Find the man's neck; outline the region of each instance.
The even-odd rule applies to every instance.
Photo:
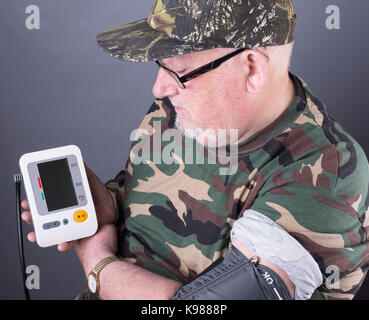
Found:
[[[266,102],[262,103],[263,106],[258,109],[262,112],[258,112],[258,117],[259,121],[255,121],[255,126],[246,132],[238,141],[238,144],[246,140],[252,136],[256,133],[264,129],[280,116],[291,104],[295,97],[296,93],[293,81],[288,74],[284,80],[280,81],[278,87],[275,87],[272,93],[268,94]]]

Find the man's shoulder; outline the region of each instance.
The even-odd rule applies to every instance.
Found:
[[[368,161],[364,151],[359,143],[344,126],[332,116],[326,106],[312,91],[304,80],[297,76],[303,87],[306,99],[306,105],[304,109],[290,126],[284,131],[289,135],[294,135],[299,143],[292,143],[290,148],[306,148],[307,153],[309,148],[313,153],[316,152],[320,153],[332,162],[334,158],[337,160],[338,174],[341,178],[348,175],[352,171],[356,169],[362,169],[363,164],[367,172]],[[326,154],[328,152],[331,154]]]
[[[356,139],[337,121],[329,113],[325,105],[314,95],[305,82],[300,79],[305,96],[297,117],[288,126],[285,130],[273,138],[266,147],[270,147],[268,154],[272,154],[271,150],[275,150],[276,156],[269,161],[274,161],[274,167],[266,166],[261,173],[268,174],[266,182],[250,208],[268,216],[299,241],[304,248],[314,257],[326,279],[331,279],[331,266],[335,266],[339,272],[337,289],[333,289],[327,280],[316,292],[313,298],[352,299],[359,288],[364,276],[369,259],[368,250],[369,218],[369,170],[368,161],[364,151]]]
[[[285,171],[289,171],[288,167],[295,172],[297,166],[299,167],[300,177],[303,181],[307,180],[308,176],[312,176],[312,182],[315,183],[314,187],[322,188],[334,193],[345,201],[351,204],[356,201],[361,204],[360,213],[364,212],[369,203],[369,200],[365,201],[368,193],[369,175],[368,159],[364,151],[356,139],[345,129],[343,125],[334,119],[323,102],[313,93],[305,82],[300,78],[298,78],[302,84],[306,98],[305,108],[288,128],[278,138],[284,140],[286,148],[295,162],[290,166],[285,166]]]

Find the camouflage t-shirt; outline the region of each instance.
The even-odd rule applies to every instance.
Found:
[[[318,264],[323,276],[323,283],[315,292],[311,298],[352,299],[363,281],[368,268],[369,250],[368,246],[369,210],[368,184],[369,180],[368,162],[364,152],[355,139],[349,134],[328,114],[325,106],[318,100],[301,79],[291,74],[297,94],[288,109],[267,127],[238,145],[236,173],[227,175],[220,173],[220,169],[230,165],[219,161],[210,161],[210,149],[204,148],[204,161],[195,161],[197,146],[190,144],[188,138],[164,134],[174,128],[176,112],[168,99],[155,100],[135,134],[125,169],[107,184],[113,192],[120,216],[120,223],[125,224],[120,237],[119,255],[126,260],[153,272],[186,284],[221,256],[230,246],[230,231],[235,220],[241,217],[244,211],[250,207],[272,219],[298,241],[312,256]],[[168,162],[168,155],[174,161]]]

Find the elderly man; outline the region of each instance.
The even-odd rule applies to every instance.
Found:
[[[368,242],[368,162],[362,148],[327,112],[326,108],[301,79],[289,72],[296,20],[290,0],[235,1],[204,0],[157,0],[148,18],[104,32],[97,37],[98,44],[114,57],[128,61],[154,61],[160,68],[152,91],[157,98],[133,136],[130,156],[123,171],[105,185],[88,168],[88,175],[101,228],[95,236],[72,243],[58,245],[60,251],[67,250],[74,245],[88,280],[90,291],[103,299],[308,299],[312,298],[353,299],[367,272],[369,255]],[[195,161],[199,151],[207,163]],[[27,210],[23,215],[24,220],[31,222]],[[221,161],[224,156],[228,156],[229,162]],[[29,239],[34,242],[34,234],[30,233]]]

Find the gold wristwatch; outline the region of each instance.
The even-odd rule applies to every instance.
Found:
[[[119,259],[115,256],[111,256],[103,259],[96,264],[96,265],[89,274],[87,278],[89,290],[94,294],[98,296],[99,294],[100,285],[99,280],[99,274],[104,267],[110,263],[115,261],[119,261]]]

